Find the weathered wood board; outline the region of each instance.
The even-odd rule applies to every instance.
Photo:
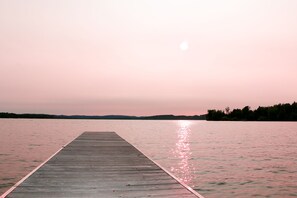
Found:
[[[85,132],[73,141],[51,158],[32,174],[9,192],[3,195],[8,198],[61,197],[99,197],[106,198],[117,197],[126,198],[155,197],[178,198],[203,197],[197,193],[178,181],[130,144],[113,132]]]

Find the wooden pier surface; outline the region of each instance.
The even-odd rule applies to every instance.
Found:
[[[19,184],[2,196],[7,198],[46,197],[99,197],[106,198],[117,197],[126,198],[155,197],[178,198],[203,197],[194,191],[178,181],[130,144],[113,132],[85,132],[73,141],[51,158],[32,174]]]

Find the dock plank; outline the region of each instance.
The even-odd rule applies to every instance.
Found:
[[[138,150],[114,132],[85,132],[65,147],[50,159],[21,183],[4,195],[8,198],[45,197],[100,197],[105,198],[118,197],[125,198],[155,197],[178,198],[182,197],[186,198],[203,197],[177,180]]]

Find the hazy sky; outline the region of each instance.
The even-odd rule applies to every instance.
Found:
[[[0,111],[66,114],[88,114],[92,115],[117,114],[140,115],[167,114],[185,114],[189,115],[206,113],[207,109],[218,108],[222,109],[229,105],[231,109],[249,105],[253,108],[280,103],[297,101],[297,0],[291,0],[137,0],[0,0]]]

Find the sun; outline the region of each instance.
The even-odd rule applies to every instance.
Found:
[[[179,48],[180,46],[180,50],[185,51],[187,51],[189,49],[189,45],[187,41],[185,40],[181,42]]]

